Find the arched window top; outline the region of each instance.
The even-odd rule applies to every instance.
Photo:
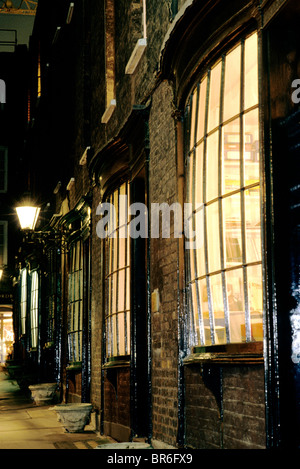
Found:
[[[260,18],[256,2],[252,0],[242,0],[238,2],[229,2],[225,0],[216,1],[206,0],[200,2],[193,0],[187,0],[180,9],[165,36],[159,57],[159,79],[172,79],[175,86],[177,106],[180,110],[184,107],[188,93],[199,75],[199,71],[204,65],[214,61],[217,54],[229,44],[246,31],[252,31],[257,28]]]

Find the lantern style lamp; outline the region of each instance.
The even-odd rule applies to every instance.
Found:
[[[1,281],[3,274],[3,270],[4,269],[0,268],[0,281]]]
[[[20,225],[22,230],[28,230],[33,231],[35,228],[38,217],[40,212],[40,208],[31,204],[24,204],[24,205],[16,207],[16,211],[19,219]]]

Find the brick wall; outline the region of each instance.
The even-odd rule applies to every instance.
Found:
[[[264,392],[264,371],[262,366],[235,367],[233,366],[223,367],[220,387],[207,386],[199,365],[193,365],[185,367],[185,404],[186,420],[185,424],[186,444],[190,447],[201,449],[265,449],[265,415]],[[220,390],[222,395],[221,399],[217,396]],[[212,369],[212,373],[217,372]]]
[[[177,390],[177,359],[178,355],[177,318],[177,240],[171,237],[170,239],[158,238],[151,238],[151,292],[158,291],[160,301],[158,311],[152,311],[152,372],[153,438],[172,444],[176,444],[177,428],[177,409],[178,405]],[[177,200],[176,187],[176,160],[175,137],[175,124],[172,114],[172,91],[169,85],[164,81],[154,94],[149,124],[150,128],[150,203],[161,203],[165,202],[171,204]]]

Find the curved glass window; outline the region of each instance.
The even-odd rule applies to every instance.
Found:
[[[186,111],[187,163],[186,200],[192,207],[189,223],[197,237],[192,249],[187,249],[187,263],[188,308],[190,315],[191,345],[207,345],[259,341],[263,338],[262,315],[263,304],[262,295],[261,209],[260,190],[260,161],[258,97],[258,35],[254,33],[239,42],[227,53],[222,56],[203,76],[192,92]]]
[[[116,357],[128,356],[130,353],[130,254],[129,229],[129,219],[128,215],[130,202],[129,197],[129,183],[124,183],[109,196],[107,203],[110,203],[111,208],[108,233],[105,243],[105,294],[106,300],[105,319],[106,341],[106,357],[108,361]]]
[[[74,242],[70,248],[70,259],[69,282],[68,316],[68,339],[69,359],[70,363],[78,362],[82,362],[82,350],[83,346],[82,341],[83,319],[83,248],[82,241],[80,240]]]
[[[31,345],[33,349],[36,349],[38,345],[38,324],[39,302],[39,277],[37,271],[33,271],[31,274],[31,297],[30,310],[31,332]]]
[[[21,287],[20,298],[20,309],[21,329],[21,333],[23,336],[26,332],[27,307],[27,269],[25,268],[21,270],[20,275],[20,283]]]

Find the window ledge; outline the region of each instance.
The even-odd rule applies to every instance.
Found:
[[[80,362],[73,362],[75,363],[70,363],[70,365],[66,367],[66,370],[69,371],[81,371],[82,369],[82,363]]]
[[[116,100],[114,99],[112,100],[111,100],[109,105],[106,109],[103,115],[102,114],[101,123],[107,124],[110,119],[116,107]]]
[[[254,342],[252,343],[230,344],[199,347],[195,347],[193,353],[184,359],[183,363],[186,365],[199,363],[214,364],[218,365],[221,364],[227,365],[231,364],[236,365],[243,364],[247,365],[256,364],[263,364],[263,342]]]
[[[145,49],[147,45],[147,40],[146,38],[142,38],[137,40],[137,42],[125,69],[125,74],[132,74],[134,73],[136,68],[142,57]]]
[[[129,367],[130,365],[130,356],[126,356],[122,357],[114,357],[110,359],[103,365],[103,369],[113,368],[122,367]]]

